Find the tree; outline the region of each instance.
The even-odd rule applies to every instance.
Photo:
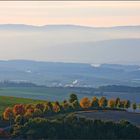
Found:
[[[127,109],[129,108],[131,104],[129,100],[125,100],[124,104],[124,108],[128,108]]]
[[[123,100],[124,101],[120,101],[120,108],[125,108],[125,101]]]
[[[93,97],[92,102],[91,100],[91,105],[92,107],[97,108],[99,107],[99,101],[97,97]]]
[[[71,139],[139,139],[140,137],[140,129],[132,124],[126,121],[122,121],[117,123],[110,121],[92,120],[77,116],[76,114],[70,114],[70,115],[52,118],[51,119],[41,118],[35,118],[31,119],[27,122],[21,127],[19,125],[17,128],[17,125],[13,127],[13,131],[12,136],[16,136],[13,138],[22,139]]]
[[[20,104],[18,104],[14,106],[13,111],[13,112],[15,116],[18,115],[24,115],[25,111],[25,109],[24,105]]]
[[[71,105],[74,110],[78,110],[80,108],[80,104],[79,104],[78,100],[76,100],[72,102]]]
[[[71,103],[75,101],[75,100],[79,100],[78,99],[76,94],[70,94],[70,97],[69,102]]]
[[[121,108],[121,102],[120,99],[117,103],[117,107],[116,105],[117,108]]]
[[[91,107],[91,103],[89,99],[87,97],[83,97],[85,98],[82,98],[80,102],[80,106],[85,109],[89,109],[87,108]]]
[[[115,108],[115,101],[111,99],[108,101],[108,107],[113,108]]]
[[[33,114],[35,109],[31,108],[30,108],[28,109],[27,109],[24,115],[25,118],[28,119],[33,117]]]
[[[107,105],[107,99],[105,97],[101,97],[99,101],[99,106],[105,108]]]
[[[132,107],[134,111],[138,108],[137,107],[136,103],[134,103],[133,102]]]
[[[54,104],[53,106],[53,110],[56,114],[57,113],[61,111],[60,109],[60,106],[58,104]]]
[[[119,107],[120,103],[120,98],[118,96],[115,101],[115,107]]]
[[[36,108],[41,110],[42,112],[44,109],[44,104],[40,103],[36,104],[35,108],[36,106]]]
[[[10,122],[10,126],[11,126],[13,118],[14,118],[14,116],[13,112],[11,108],[7,107],[4,112],[3,115],[4,120],[8,120]]]
[[[34,109],[35,108],[33,104],[26,104],[25,106],[25,110],[32,109]]]
[[[4,112],[3,115],[4,120],[12,120],[13,118],[13,112],[11,108],[7,107]]]
[[[46,104],[49,108],[49,112],[52,112],[53,110],[53,106],[51,102],[49,101],[50,102],[46,102]]]
[[[50,109],[48,105],[47,104],[44,106],[43,113],[47,114],[48,113]]]

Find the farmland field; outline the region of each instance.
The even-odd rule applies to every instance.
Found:
[[[42,100],[49,100],[54,101],[58,100],[59,101],[63,101],[64,99],[68,99],[69,95],[72,93],[76,93],[79,99],[80,99],[86,96],[86,97],[93,98],[91,97],[95,96],[99,97],[104,96],[108,98],[113,98],[120,97],[122,99],[128,99],[133,102],[140,103],[140,93],[122,92],[96,92],[91,88],[71,88],[53,87],[6,87],[4,88],[0,88],[0,95],[3,96],[10,96],[19,97],[35,99]]]

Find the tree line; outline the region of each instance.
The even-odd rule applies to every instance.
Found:
[[[128,100],[121,100],[120,98],[112,99],[108,99],[105,97],[98,98],[96,96],[91,99],[87,97],[85,97],[80,100],[78,100],[78,98],[76,94],[71,94],[68,100],[64,100],[63,102],[57,102],[59,101],[54,102],[46,101],[45,103],[29,104],[16,104],[12,107],[7,107],[4,111],[2,116],[3,120],[8,121],[9,121],[9,126],[12,126],[13,130],[12,129],[12,134],[14,136],[18,136],[20,132],[22,137],[22,138],[27,137],[26,133],[30,133],[25,130],[30,130],[29,128],[33,126],[32,125],[36,128],[33,130],[37,135],[37,136],[34,134],[30,134],[33,139],[35,135],[36,137],[34,138],[53,138],[51,135],[52,135],[56,136],[54,138],[62,138],[66,138],[69,136],[69,138],[73,138],[73,137],[68,135],[68,134],[70,130],[61,136],[58,135],[62,133],[53,132],[53,129],[57,129],[54,131],[59,131],[60,128],[62,130],[63,127],[67,129],[73,129],[73,133],[75,133],[75,138],[81,138],[80,135],[84,138],[87,136],[90,136],[86,138],[100,138],[98,132],[94,136],[90,134],[91,130],[94,131],[96,130],[95,124],[94,126],[90,126],[88,121],[84,121],[84,122],[80,121],[81,125],[83,124],[84,130],[79,129],[81,126],[76,126],[73,122],[72,126],[66,123],[64,126],[62,124],[49,122],[49,120],[46,121],[45,117],[46,118],[50,118],[48,117],[54,116],[60,113],[65,114],[72,112],[78,111],[93,110],[100,110],[104,109],[115,110],[123,110],[127,109],[132,106],[134,110],[138,107],[135,103],[131,104],[132,103]],[[99,121],[100,125],[96,128],[100,127],[99,128],[103,125],[103,129],[105,129],[111,125],[111,131],[113,128],[113,133],[112,131],[113,136],[109,134],[107,136],[106,133],[109,133],[109,131],[104,133],[104,138],[113,137],[113,138],[117,138],[118,133],[117,135],[115,132],[118,126],[114,123],[108,124],[104,126],[104,122]],[[48,133],[43,137],[39,137],[39,135],[43,135],[42,133],[44,128],[48,129],[44,131],[49,131],[49,135]],[[5,132],[1,130],[0,131],[0,136],[2,136],[2,133],[7,136],[11,136],[11,135],[5,134]],[[42,122],[44,117],[46,125],[42,126]],[[38,127],[41,127],[41,131],[40,129],[38,134]],[[130,125],[132,128],[136,129],[134,126]],[[89,122],[92,124],[96,123],[94,122]],[[89,134],[85,134],[84,131],[86,132]],[[41,126],[37,126],[37,125],[41,125]],[[88,128],[85,127],[88,126]],[[37,118],[39,117],[40,119]],[[38,123],[36,122],[39,121]]]
[[[62,102],[61,103],[57,101],[55,102],[46,101],[46,103],[30,104],[17,104],[12,107],[8,107],[4,110],[3,115],[3,119],[12,122],[10,123],[15,122],[20,119],[28,120],[28,119],[37,117],[50,116],[54,114],[61,113],[71,112],[83,110],[102,109],[127,109],[132,106],[132,107],[134,110],[138,107],[137,106],[134,102],[131,106],[131,104],[129,100],[122,100],[119,98],[113,99],[109,99],[109,100],[105,97],[97,98],[96,96],[91,99],[91,100],[87,97],[82,98],[79,102],[78,98],[76,94],[71,94],[69,98],[69,100],[65,100]]]

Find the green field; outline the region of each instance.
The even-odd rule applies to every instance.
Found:
[[[54,87],[6,87],[4,88],[0,88],[0,95],[3,96],[10,96],[19,97],[35,99],[42,100],[57,101],[55,100],[59,101],[63,101],[64,99],[68,99],[70,94],[72,93],[76,93],[79,98],[79,99],[84,97],[85,96],[91,97],[93,96],[92,92],[93,94],[92,90],[87,88],[88,89],[82,88],[62,88],[58,87],[60,88]]]
[[[22,104],[20,103],[24,104],[33,103],[39,103],[44,102],[46,101],[38,100],[30,99],[22,98],[12,97],[4,96],[0,96],[0,115],[1,115],[6,107],[11,107],[16,104]]]
[[[112,98],[116,98],[119,97],[122,99],[127,99],[131,101],[131,102],[135,102],[139,104],[140,102],[140,95],[137,91],[137,93],[133,92],[134,93],[128,92],[95,92],[94,89],[90,88],[80,88],[58,87],[1,87],[0,90],[0,96],[11,96],[16,97],[27,98],[41,100],[58,101],[62,101],[69,98],[69,95],[72,93],[76,93],[79,99],[80,99],[86,96],[87,97],[91,98],[94,96],[99,97],[104,96],[108,98],[108,99]]]

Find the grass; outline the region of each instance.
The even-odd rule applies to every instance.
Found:
[[[87,95],[90,99],[90,97],[94,97],[93,96],[92,90],[91,92],[90,89],[86,89],[85,87],[85,89],[77,88],[78,89],[70,88],[63,88],[59,87],[61,88],[52,87],[48,88],[50,87],[7,87],[3,88],[0,88],[0,96],[7,96],[22,97],[20,98],[24,97],[27,98],[45,100],[54,101],[58,100],[56,101],[63,101],[64,99],[68,99],[70,94],[72,93],[76,93],[79,99],[84,97],[86,92],[86,97]]]
[[[36,103],[43,103],[46,101],[40,100],[29,99],[23,98],[12,97],[4,96],[0,96],[0,114],[1,116],[3,112],[6,107],[11,107],[15,105],[16,104],[21,104]]]

